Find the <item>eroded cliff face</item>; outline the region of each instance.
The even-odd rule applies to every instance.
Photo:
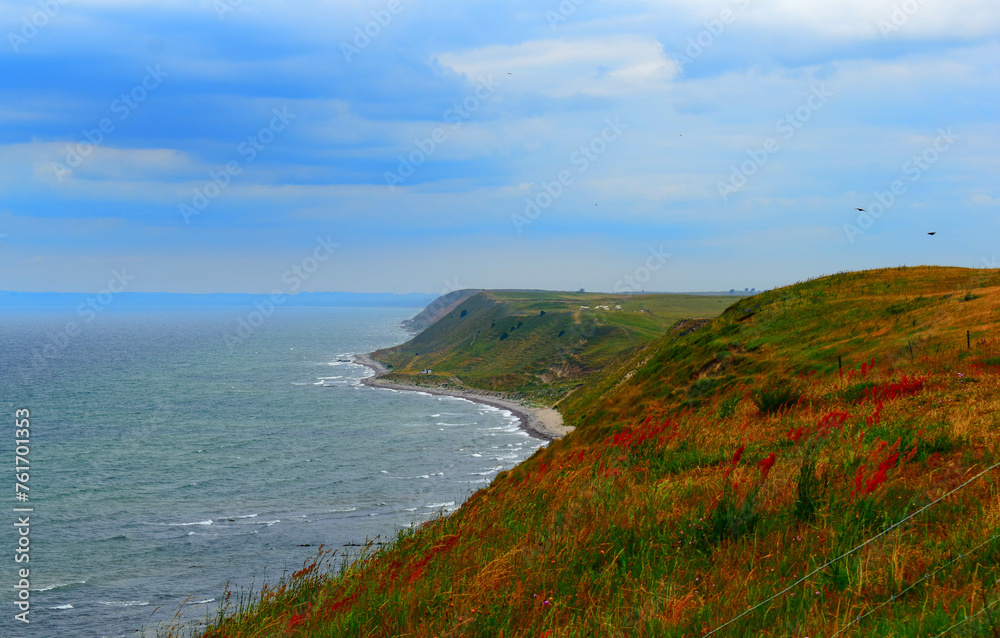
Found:
[[[465,289],[450,292],[439,297],[419,313],[402,324],[405,329],[414,334],[419,333],[442,318],[467,299],[481,291],[477,289]]]

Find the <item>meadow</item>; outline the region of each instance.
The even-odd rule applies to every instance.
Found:
[[[711,321],[681,322],[635,352],[608,362],[564,402],[566,422],[578,428],[475,493],[458,511],[401,534],[393,545],[369,549],[363,558],[348,565],[332,550],[260,591],[233,595],[205,638],[273,636],[556,637],[611,636],[1000,636],[1000,274],[996,270],[920,267],[841,273],[740,299]]]

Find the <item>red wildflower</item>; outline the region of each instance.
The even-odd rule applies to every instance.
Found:
[[[852,492],[852,497],[858,494],[871,494],[883,483],[887,480],[889,470],[895,467],[900,455],[898,449],[902,439],[898,439],[888,450],[888,454],[879,465],[874,473],[865,482],[864,477],[865,464],[860,467],[854,481],[854,489]],[[887,446],[886,441],[881,441],[875,453],[879,452]],[[874,452],[871,456],[875,456]]]
[[[769,456],[762,460],[757,463],[760,468],[761,474],[761,481],[766,480],[768,474],[771,468],[776,462],[776,456],[773,451]]]
[[[865,394],[867,399],[878,400],[891,400],[904,396],[919,393],[923,388],[925,383],[925,379],[905,375],[897,382],[878,385],[868,389]]]
[[[459,538],[457,535],[451,535],[442,542],[435,545],[431,549],[424,557],[413,564],[410,575],[408,579],[408,583],[413,583],[420,579],[424,572],[427,565],[439,554],[450,551],[458,542]]]
[[[727,480],[735,467],[739,462],[745,449],[746,449],[746,445],[744,444],[737,449],[734,454],[730,463],[729,467],[727,468],[725,476]]]
[[[880,465],[880,469],[884,468],[889,469],[895,466],[899,455],[898,449],[901,442],[901,437],[897,439],[897,440],[889,450],[889,454],[886,458]]]
[[[296,572],[292,574],[292,579],[296,579],[301,578],[305,576],[314,571],[317,565],[315,561],[313,563]]]
[[[871,460],[882,452],[883,449],[888,445],[886,441],[880,440],[878,445],[869,455],[869,459]]]
[[[306,616],[303,614],[293,614],[290,619],[288,623],[287,628],[289,630],[293,629],[304,623]]]
[[[882,462],[874,475],[867,481],[865,493],[873,493],[881,484],[887,480],[887,474],[888,470],[894,467],[899,456],[899,452],[893,452]]]
[[[846,419],[850,417],[849,413],[838,411],[832,411],[821,417],[817,424],[817,431],[820,435],[824,435],[828,434],[830,430],[841,427]]]
[[[880,414],[883,408],[883,402],[880,400],[876,407],[874,413],[870,416],[866,418],[866,424],[870,425],[874,424],[879,423],[881,418]]]
[[[741,461],[742,455],[746,448],[746,445],[744,444],[737,449],[734,454],[731,461],[731,466],[735,466]]]
[[[854,480],[854,488],[852,491],[852,498],[857,494],[861,492],[862,487],[864,478],[864,473],[867,465],[861,465],[858,469],[857,473]]]

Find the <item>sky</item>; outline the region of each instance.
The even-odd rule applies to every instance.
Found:
[[[923,264],[1000,268],[1000,5],[994,0],[508,0],[300,0],[35,0],[0,5],[0,290],[90,292],[107,288],[151,292],[445,292],[461,288],[523,288],[627,292],[766,289],[845,270]]]

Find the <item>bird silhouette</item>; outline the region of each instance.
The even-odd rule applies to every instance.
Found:
[[[936,230],[935,232],[928,232],[927,234],[932,236],[936,234]]]
[[[865,209],[861,208],[856,208],[856,210],[862,212],[866,212]]]

